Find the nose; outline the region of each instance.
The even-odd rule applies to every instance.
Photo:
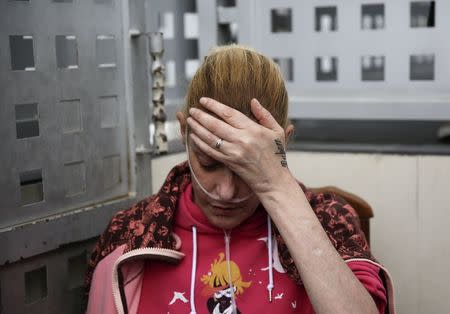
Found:
[[[228,168],[224,167],[222,175],[220,177],[219,182],[216,183],[216,192],[220,199],[224,201],[228,201],[232,199],[237,196],[240,178],[230,170]]]

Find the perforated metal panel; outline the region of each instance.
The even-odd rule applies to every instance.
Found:
[[[79,314],[83,313],[85,308],[84,289],[84,276],[90,251],[93,247],[93,241],[79,243],[23,261],[4,267],[0,268],[0,313],[10,314],[37,313],[58,313]]]
[[[2,1],[0,5],[1,16],[0,21],[0,85],[2,89],[0,96],[0,135],[2,139],[0,176],[0,228],[71,209],[127,195],[129,186],[126,119],[126,107],[124,95],[124,72],[121,3],[117,1],[75,1],[62,2],[48,1]]]

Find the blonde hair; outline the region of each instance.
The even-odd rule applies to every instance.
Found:
[[[279,124],[285,129],[288,124],[288,96],[282,75],[277,64],[272,60],[258,53],[250,48],[238,45],[219,46],[212,49],[199,68],[188,86],[184,111],[185,115],[189,117],[188,110],[192,107],[199,107],[199,99],[203,96],[212,98],[233,108],[238,110],[248,116],[253,118],[250,107],[251,98],[256,98],[274,117]]]
[[[234,261],[230,261],[230,274],[228,271],[228,264],[226,260],[223,252],[219,252],[219,258],[215,259],[208,274],[202,276],[201,280],[205,285],[203,292],[204,296],[212,294],[217,291],[228,288],[230,284],[229,280],[231,279],[231,283],[236,289],[236,295],[242,294],[246,288],[250,287],[252,283],[251,280],[247,282],[243,280],[239,267]]]

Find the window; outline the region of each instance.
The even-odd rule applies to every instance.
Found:
[[[319,81],[337,81],[337,58],[335,57],[317,57],[315,62],[316,70],[316,80]]]
[[[186,77],[188,80],[192,79],[196,72],[199,66],[199,60],[197,59],[187,59],[189,60],[185,60],[185,73]]]
[[[96,42],[96,53],[97,63],[99,68],[112,68],[116,67],[116,56],[115,37],[112,35],[98,35]]]
[[[176,85],[176,66],[175,61],[171,60],[170,60],[166,62],[166,77],[165,84],[166,82],[166,87],[175,87]]]
[[[21,204],[22,206],[31,204],[43,201],[44,199],[42,171],[42,169],[37,170],[28,171],[20,173],[20,186]]]
[[[10,35],[9,37],[11,60],[11,70],[17,70],[34,71],[35,69],[34,53],[33,48],[33,37],[26,35]]]
[[[39,125],[38,106],[36,102],[31,104],[21,104],[15,105],[16,129],[16,135],[17,139],[19,139],[39,136]]]
[[[384,56],[362,56],[361,59],[361,77],[362,81],[384,81],[384,76],[385,60]]]
[[[185,39],[197,39],[199,36],[199,30],[198,15],[195,13],[186,12],[183,17],[184,25],[184,35]]]
[[[57,35],[55,38],[55,44],[57,63],[58,68],[67,69],[78,69],[78,60],[77,41],[76,36],[70,35]]]
[[[47,271],[45,266],[25,273],[25,303],[31,303],[42,299],[47,296]]]
[[[331,7],[316,7],[315,10],[315,30],[318,32],[323,32],[336,31],[338,27],[337,26],[337,9],[334,5],[334,7],[329,6]]]
[[[158,18],[159,32],[162,32],[163,34],[164,39],[173,39],[174,37],[174,16],[173,12],[162,12],[164,13],[159,13]]]
[[[418,55],[410,55],[410,80],[414,81],[417,80],[434,80],[434,64],[435,62],[433,54],[422,54]]]
[[[385,21],[384,4],[363,4],[361,8],[361,29],[365,30],[376,29],[383,29],[385,26]]]
[[[411,2],[410,7],[410,25],[412,28],[431,27],[435,27],[435,1],[419,1],[415,2]]]
[[[292,32],[292,9],[290,8],[277,8],[271,10],[271,30],[273,33],[288,32]]]

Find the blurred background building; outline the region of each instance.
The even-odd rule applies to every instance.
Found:
[[[290,97],[290,117],[296,126],[296,134],[290,145],[289,164],[299,179],[309,186],[336,185],[360,195],[372,205],[375,216],[371,221],[371,243],[374,254],[390,270],[395,282],[397,313],[447,313],[450,307],[450,242],[448,194],[450,190],[450,49],[450,1],[308,0],[1,0],[0,5],[0,206],[0,313],[81,313],[83,308],[83,278],[89,253],[96,238],[104,229],[113,213],[156,191],[172,166],[185,158],[180,141],[175,113],[183,103],[186,86],[211,46],[235,42],[251,46],[275,60],[283,71]],[[166,132],[169,142],[169,154],[158,155],[153,143],[151,58],[148,33],[157,31],[164,33]]]

